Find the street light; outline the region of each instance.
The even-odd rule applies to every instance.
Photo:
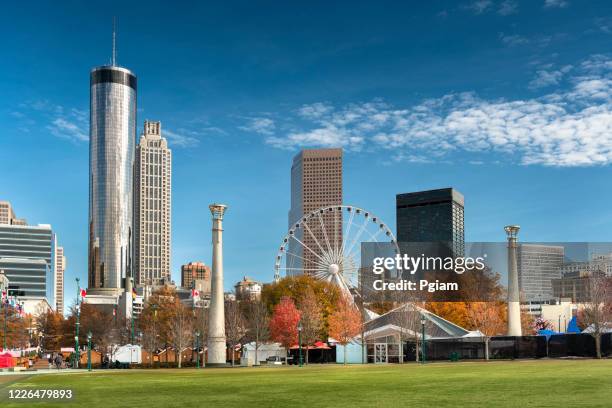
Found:
[[[425,330],[425,326],[426,320],[424,315],[421,315],[422,336],[422,364],[425,364],[426,360],[426,349]]]
[[[87,363],[88,371],[91,371],[92,367],[91,366],[91,344],[92,334],[90,330],[87,334],[88,348],[88,353],[87,357],[88,359]]]
[[[301,338],[303,327],[300,320],[299,322],[298,320],[298,324],[297,328],[298,332],[299,354],[299,367],[302,367],[302,336]]]
[[[81,280],[77,276],[76,280],[77,286],[76,313],[76,324],[75,347],[75,368],[78,368],[79,364],[79,337],[80,315],[80,299],[79,301],[80,293],[80,286],[79,281]]]
[[[199,342],[200,334],[201,334],[199,330],[197,330],[195,334],[196,336],[196,368],[198,369],[200,368],[199,355]]]

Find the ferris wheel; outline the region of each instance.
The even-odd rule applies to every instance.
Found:
[[[274,280],[277,281],[284,276],[308,274],[318,279],[334,283],[343,291],[350,294],[352,289],[358,287],[360,273],[363,259],[366,263],[373,256],[394,256],[400,252],[397,243],[391,230],[381,219],[370,212],[358,207],[347,205],[336,205],[323,207],[308,213],[291,225],[279,248],[275,262]]]

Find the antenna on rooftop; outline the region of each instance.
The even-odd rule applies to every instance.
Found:
[[[112,66],[115,66],[116,64],[116,17],[113,17],[113,27],[112,46]]]

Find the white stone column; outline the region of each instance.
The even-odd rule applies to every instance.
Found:
[[[223,266],[222,233],[223,232],[222,225],[223,216],[227,206],[222,204],[212,204],[209,206],[212,216],[213,225],[212,228],[212,243],[213,247],[212,262],[211,293],[211,299],[209,309],[208,345],[207,366],[222,366],[226,364],[226,347],[225,324],[224,301]]]
[[[514,225],[504,227],[506,232],[508,241],[508,336],[522,336],[519,287],[518,278],[517,249],[517,237],[520,226]]]

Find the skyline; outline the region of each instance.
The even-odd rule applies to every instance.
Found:
[[[276,6],[274,17],[243,5],[254,13],[249,21],[224,6],[211,6],[178,16],[170,10],[130,8],[118,14],[118,64],[132,70],[139,78],[137,136],[145,119],[161,121],[173,152],[172,278],[180,282],[180,265],[194,260],[211,264],[209,203],[224,202],[230,206],[225,220],[226,288],[246,275],[262,281],[272,281],[276,250],[287,229],[291,159],[301,147],[344,147],[344,202],[376,212],[395,232],[395,194],[453,186],[466,196],[466,241],[504,241],[503,226],[511,222],[523,225],[518,241],[611,241],[612,211],[606,204],[611,194],[600,189],[610,178],[612,108],[610,97],[612,59],[606,54],[612,22],[605,17],[609,7],[605,2],[588,9],[570,1],[564,7],[483,1],[454,6],[426,5],[384,14],[360,3],[348,11],[337,5],[321,10],[303,10],[295,17],[291,6]],[[88,72],[110,59],[112,14],[90,26],[71,17],[86,15],[84,6],[43,10],[29,22],[16,5],[8,5],[1,30],[6,38],[14,38],[4,52],[13,63],[2,68],[0,122],[3,128],[0,171],[8,175],[0,185],[0,199],[11,201],[18,215],[32,224],[51,223],[67,253],[66,304],[75,294],[74,276],[85,282],[87,267]],[[447,45],[446,40],[461,20],[475,26]],[[287,27],[279,16],[292,16],[308,34]],[[173,65],[151,63],[151,56],[160,54]],[[31,23],[48,36],[28,37]],[[72,29],[81,27],[85,38],[73,38]],[[411,49],[402,41],[419,34]],[[148,24],[163,27],[159,33],[144,29]],[[515,201],[508,200],[508,185],[515,189]],[[407,15],[412,25],[405,27],[399,17]],[[482,132],[473,127],[475,117],[483,126]],[[41,19],[71,23],[51,25]],[[361,22],[372,21],[361,34]],[[406,149],[413,140],[419,148]],[[346,11],[346,20],[334,21]],[[531,124],[542,130],[538,137]]]

